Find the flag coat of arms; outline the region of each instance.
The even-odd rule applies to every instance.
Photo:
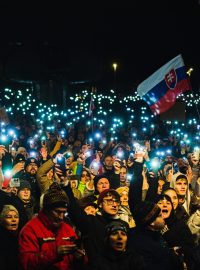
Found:
[[[167,111],[173,106],[176,101],[177,96],[185,92],[186,91],[191,90],[191,86],[188,74],[187,74],[182,56],[178,54],[178,56],[174,58],[166,64],[159,69],[139,85],[137,88],[138,95],[149,105],[152,112],[156,115],[160,114]]]

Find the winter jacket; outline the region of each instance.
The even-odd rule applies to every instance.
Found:
[[[189,269],[194,269],[195,264],[193,254],[195,254],[196,247],[195,244],[194,238],[187,224],[183,221],[176,218],[176,216],[172,216],[174,215],[172,213],[171,216],[164,221],[167,225],[168,230],[164,231],[163,237],[167,243],[170,248],[179,247],[180,249],[179,253],[184,255],[184,263],[185,261]]]
[[[189,219],[187,224],[188,224],[189,227],[191,232],[192,232],[192,234],[196,236],[196,240],[198,244],[199,243],[200,245],[200,210],[198,210],[192,215],[191,215]]]
[[[18,266],[18,243],[17,234],[13,234],[4,228],[0,225],[0,269],[3,270],[16,270],[20,269]]]
[[[128,236],[128,248],[131,250],[137,250],[138,253],[143,256],[144,259],[148,270],[183,270],[183,266],[182,263],[172,250],[170,250],[166,243],[159,232],[155,231],[152,231],[146,228],[143,228],[137,227],[133,229],[130,229],[130,232]]]
[[[89,259],[94,257],[98,254],[100,254],[103,249],[104,242],[105,228],[106,225],[113,220],[112,216],[106,214],[93,216],[94,215],[87,215],[83,209],[80,206],[77,201],[74,197],[73,193],[69,185],[64,187],[63,188],[68,196],[70,201],[69,210],[69,217],[81,233],[84,245],[85,248]],[[117,216],[113,218],[120,218]]]
[[[52,225],[50,221],[42,210],[38,215],[28,222],[21,231],[19,237],[19,259],[21,267],[25,270],[29,270],[34,269],[34,270],[45,269],[51,270],[52,269],[61,269],[70,270],[74,269],[73,264],[74,258],[74,254],[68,254],[59,257],[57,253],[57,247],[61,245],[65,245],[73,243],[72,239],[78,239],[72,227],[64,222],[62,222],[59,228],[55,229]]]
[[[49,180],[47,177],[47,174],[54,165],[53,161],[51,160],[53,159],[49,159],[49,160],[42,164],[38,169],[36,176],[41,193],[42,195],[47,189],[48,191],[49,187],[53,182],[53,180]]]
[[[8,205],[12,205],[18,210],[19,214],[19,232],[23,226],[27,223],[29,219],[25,208],[23,202],[19,199],[20,198],[12,193],[6,193],[5,191],[1,190],[0,191],[0,210],[2,210],[3,206],[7,204]]]
[[[122,252],[118,252],[114,251],[111,249],[105,248],[103,253],[102,255],[98,254],[94,261],[91,262],[88,267],[88,270],[146,270],[145,264],[143,259],[141,255],[140,257],[135,251],[133,252],[128,251]]]

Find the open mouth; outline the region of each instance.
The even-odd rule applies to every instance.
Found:
[[[15,223],[16,224],[12,224],[11,223],[10,228],[15,229],[17,228],[17,224]]]
[[[115,248],[120,250],[121,249],[123,248],[123,243],[119,242],[118,241],[115,245]]]
[[[169,213],[169,212],[167,209],[163,209],[162,212],[162,217],[164,218],[168,217]]]

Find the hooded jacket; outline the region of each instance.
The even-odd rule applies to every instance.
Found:
[[[190,205],[191,197],[189,188],[189,184],[187,180],[187,182],[188,186],[186,194],[185,201],[183,205],[183,206],[188,214],[190,214]],[[172,178],[170,183],[170,187],[174,188],[175,189],[176,180],[179,175],[184,175],[185,178],[185,175],[179,172],[176,172],[178,173],[174,174]]]

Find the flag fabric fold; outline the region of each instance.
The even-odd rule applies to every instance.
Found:
[[[152,112],[156,115],[163,113],[170,109],[175,103],[178,95],[182,94],[186,91],[191,90],[191,86],[188,74],[187,74],[182,56],[178,55],[163,66],[154,73],[139,85],[137,88],[138,95],[149,105]]]

